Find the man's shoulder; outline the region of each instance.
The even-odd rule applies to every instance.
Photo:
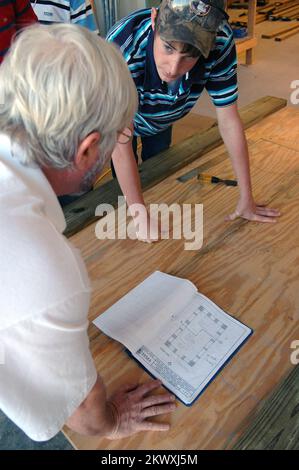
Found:
[[[10,317],[1,318],[0,313],[1,325],[7,327],[26,318],[38,315],[49,306],[59,304],[65,300],[80,293],[89,293],[89,283],[82,259],[79,254],[37,206],[36,212],[32,211],[26,212],[26,207],[21,205],[12,212],[2,211],[5,218],[5,227],[1,228],[0,239],[0,255],[2,267],[0,277],[0,311],[5,312],[10,311]]]
[[[216,37],[214,46],[209,55],[207,59],[204,60],[205,66],[209,67],[214,64],[224,60],[229,60],[235,63],[236,59],[236,51],[234,38],[232,29],[230,25],[226,22],[218,31]]]
[[[134,12],[117,22],[110,30],[107,35],[107,40],[111,42],[116,42],[120,46],[124,46],[127,41],[133,41],[138,39],[143,33],[147,33],[151,25],[151,9],[143,9]]]
[[[225,23],[218,31],[216,36],[215,45],[215,49],[218,50],[223,51],[228,44],[234,43],[234,38],[232,29],[229,23]]]

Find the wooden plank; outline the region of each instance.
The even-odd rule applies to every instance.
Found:
[[[270,11],[277,7],[277,2],[273,2],[275,3],[269,3],[269,4],[265,6],[261,6],[257,8],[257,12],[262,14],[266,14]],[[293,0],[294,3],[297,0]]]
[[[277,3],[278,2],[270,3],[269,5],[262,7],[260,7],[257,9],[258,13],[264,13],[262,12],[268,13],[272,10],[278,11],[283,10],[286,8],[288,8],[294,5],[296,5],[297,1],[298,0],[292,0],[288,2],[286,2],[278,6]]]
[[[293,1],[288,2],[283,5],[276,7],[273,13],[275,16],[278,13],[284,12],[289,10],[290,9],[294,8],[299,5],[298,4],[297,0],[293,0]]]
[[[257,45],[257,38],[253,37],[251,37],[242,39],[236,41],[236,45],[237,53],[240,54],[243,52],[249,50],[247,49],[251,49]]]
[[[254,48],[257,44],[257,38],[255,37],[256,25],[256,17],[257,1],[255,0],[249,0],[248,7],[248,22],[247,26],[248,32],[248,36],[253,39],[249,40],[248,39],[246,54],[246,64],[249,65],[253,64],[254,60]]]
[[[256,25],[257,25],[265,21],[266,21],[267,18],[265,16],[259,15],[258,16],[256,20]]]
[[[296,5],[291,7],[285,8],[281,10],[274,11],[274,13],[270,16],[278,18],[282,16],[284,16],[283,17],[292,15],[292,14],[298,10],[298,4]]]
[[[263,139],[272,142],[274,142],[286,148],[299,151],[299,136],[297,127],[298,111],[296,112],[294,107],[286,107],[278,113],[281,117],[280,121],[277,120],[275,114],[269,117],[264,121],[262,126],[254,126],[254,128],[249,128],[246,133],[248,139],[256,141]]]
[[[262,38],[267,39],[271,39],[288,32],[299,28],[299,25],[296,24],[296,25],[290,28],[285,28],[282,30],[280,30],[270,34],[262,34]]]
[[[284,21],[288,21],[295,20],[297,19],[299,14],[299,10],[294,10],[293,12],[287,13],[286,11],[285,15],[280,15],[282,14],[276,15],[271,15],[269,18],[270,21],[279,21],[277,20]]]
[[[140,175],[143,189],[146,190],[161,181],[204,154],[221,144],[222,140],[219,133],[218,126],[216,126],[202,133],[191,137],[186,140],[144,163],[140,167]],[[99,203],[103,203],[116,204],[118,196],[122,194],[119,186],[117,180],[113,180],[88,193],[77,201],[65,207],[64,212],[67,223],[66,236],[70,236],[96,220],[95,214],[95,210]],[[241,118],[246,129],[270,114],[275,112],[286,106],[286,100],[269,96],[260,99],[243,108],[240,112]]]
[[[280,12],[284,14],[285,10],[287,12],[291,7],[295,7],[297,4],[297,0],[293,0],[291,1],[278,6],[276,1],[276,3],[268,4],[270,5],[260,7],[256,9],[256,18],[255,25],[265,21],[270,18],[271,19],[276,16],[280,16],[279,15]],[[239,14],[239,18],[247,16],[247,12],[243,12]],[[233,19],[235,19],[235,15],[233,15]],[[247,23],[247,19],[243,20]]]
[[[297,366],[292,371],[284,380],[275,391],[271,397],[264,403],[260,411],[256,414],[250,427],[234,446],[234,450],[299,450],[299,367]]]
[[[172,146],[173,146],[183,141],[187,138],[195,134],[201,133],[217,125],[217,118],[212,118],[207,116],[199,115],[193,112],[189,112],[184,118],[179,120],[173,125],[172,138]]]
[[[283,215],[278,223],[271,226],[251,223],[240,219],[230,223],[224,222],[224,216],[234,209],[238,196],[237,188],[199,184],[196,180],[181,184],[176,179],[191,168],[201,165],[217,176],[229,177],[233,171],[223,145],[175,173],[164,181],[145,192],[146,202],[185,203],[204,203],[204,244],[201,250],[192,252],[184,251],[184,240],[167,240],[150,245],[130,240],[96,240],[94,226],[87,227],[72,238],[72,242],[81,250],[87,266],[93,289],[90,311],[90,321],[156,269],[190,279],[205,294],[227,311],[254,329],[254,335],[213,382],[197,402],[189,409],[179,404],[175,413],[162,419],[171,422],[171,430],[166,434],[144,433],[119,441],[83,437],[64,429],[70,440],[79,449],[213,449],[232,448],[251,423],[257,409],[292,368],[290,360],[290,344],[299,338],[298,280],[299,272],[298,244],[299,164],[299,152],[266,140],[250,140],[253,187],[255,196],[282,209]],[[147,380],[147,374],[126,356],[121,345],[103,335],[92,324],[89,330],[92,352],[97,368],[104,379],[110,393],[123,383],[133,380]],[[251,129],[252,133],[267,131],[268,121],[275,117],[271,115],[266,121]],[[285,124],[285,109],[276,115],[276,122]],[[294,110],[296,127],[293,132],[299,133],[299,110]]]
[[[281,35],[280,36],[275,38],[275,41],[279,41],[280,42],[284,40],[297,34],[298,34],[299,30],[299,26],[297,29],[293,31],[289,31],[288,33]]]
[[[246,53],[246,64],[249,65],[253,63],[254,59],[254,48],[257,43],[257,39],[255,33],[256,24],[257,24],[260,18],[256,16],[257,10],[257,4],[256,0],[249,0],[248,5],[248,11],[240,14],[236,17],[233,13],[231,20],[231,23],[237,22],[240,27],[239,17],[245,17],[244,24],[247,25],[248,35],[246,38],[240,39],[236,39],[236,44],[238,55],[245,51]],[[264,21],[264,16],[261,14],[261,21]]]

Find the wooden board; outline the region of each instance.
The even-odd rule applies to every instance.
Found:
[[[248,53],[254,49],[252,48],[255,48],[257,44],[257,38],[255,37],[248,37],[246,38],[237,40],[236,43],[236,45],[237,53],[240,54],[245,51]],[[253,62],[253,59],[248,59],[248,62],[245,63],[250,64],[254,63]]]
[[[292,149],[299,151],[298,117],[298,110],[294,107],[286,107],[278,113],[282,120],[277,120],[277,115],[270,116],[264,121],[262,126],[257,126],[247,131],[247,138],[256,140],[263,139],[270,142],[274,142],[288,149]]]
[[[249,428],[235,445],[233,449],[240,450],[299,450],[299,367],[297,366],[283,381],[268,400],[264,403],[261,409],[255,416],[253,421]]]
[[[247,24],[248,36],[243,39],[236,39],[236,43],[237,53],[240,54],[246,50],[246,59],[245,64],[249,65],[253,64],[254,60],[254,49],[257,44],[257,39],[255,36],[256,14],[257,6],[257,0],[248,0],[248,6],[246,22]],[[242,21],[245,18],[241,17]],[[235,15],[233,11],[233,18]]]
[[[190,279],[200,291],[233,315],[254,329],[254,335],[211,384],[197,402],[189,409],[179,403],[173,415],[163,418],[172,424],[169,433],[142,433],[127,439],[116,441],[83,437],[65,428],[66,435],[77,449],[221,449],[233,447],[251,423],[255,412],[281,380],[293,367],[290,361],[292,341],[299,339],[298,279],[299,267],[298,233],[299,229],[298,209],[299,199],[299,151],[268,140],[269,120],[288,126],[287,116],[296,123],[297,133],[299,132],[299,110],[289,108],[278,113],[252,129],[250,143],[254,192],[258,198],[280,208],[283,214],[279,223],[270,226],[251,223],[243,220],[224,222],[225,215],[234,209],[237,198],[237,189],[211,185],[200,186],[195,179],[185,183],[178,182],[177,177],[199,165],[218,176],[231,177],[233,172],[223,145],[168,178],[145,193],[146,202],[185,203],[204,203],[204,245],[200,251],[184,251],[184,240],[166,240],[150,245],[130,240],[96,240],[94,224],[72,237],[72,242],[82,251],[93,286],[90,314],[92,320],[156,269]],[[89,331],[93,356],[98,370],[107,385],[109,394],[122,384],[132,380],[147,381],[148,375],[125,354],[121,345],[106,337],[91,324]],[[256,137],[260,131],[264,138]]]
[[[275,37],[275,41],[279,41],[279,42],[289,38],[299,33],[299,27],[295,29],[297,30],[293,30],[286,33],[277,37]],[[298,12],[298,18],[299,16],[299,10]]]
[[[286,34],[284,33],[289,33],[290,31],[297,30],[299,27],[298,23],[297,23],[293,26],[282,29],[279,30],[270,34],[262,34],[262,36],[261,37],[265,39],[272,39],[277,37],[278,36]]]
[[[217,126],[217,122],[216,118],[212,118],[210,117],[197,114],[191,112],[183,118],[178,121],[173,125],[172,140],[171,145],[173,146],[196,134],[204,132],[208,130],[213,126]]]

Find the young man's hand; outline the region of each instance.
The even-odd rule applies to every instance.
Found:
[[[161,233],[158,221],[150,217],[144,205],[144,211],[140,212],[137,218],[133,218],[136,230],[136,235],[138,240],[149,243],[158,242],[161,238]]]
[[[116,393],[109,398],[107,404],[111,412],[114,416],[115,427],[111,433],[105,437],[113,440],[127,437],[142,431],[168,431],[170,427],[169,424],[163,424],[149,420],[156,416],[172,412],[176,409],[175,401],[175,397],[169,393],[165,393],[158,395],[150,394],[161,386],[161,382],[157,380],[153,380],[142,385],[134,384],[124,386]]]
[[[281,216],[279,210],[275,209],[267,208],[265,204],[257,204],[252,200],[248,202],[244,202],[240,200],[235,211],[231,214],[226,217],[226,221],[232,221],[239,217],[252,221],[264,223],[273,223],[277,222],[277,217]]]
[[[161,239],[161,235],[158,223],[148,215],[146,223],[143,225],[139,226],[137,232],[136,232],[138,240],[149,243],[153,243],[158,241]]]

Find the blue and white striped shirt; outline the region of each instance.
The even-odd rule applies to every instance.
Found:
[[[92,31],[97,31],[97,28],[90,0],[31,0],[31,4],[38,18],[39,22],[46,25],[56,23],[70,23],[85,27]]]
[[[207,59],[201,57],[191,71],[182,77],[175,92],[162,81],[158,74],[153,54],[154,33],[151,26],[151,9],[142,9],[131,14],[114,25],[107,35],[107,40],[118,44],[130,70],[138,92],[139,102],[139,108],[134,120],[135,136],[151,136],[163,131],[176,121],[182,118],[191,110],[205,88],[207,90],[215,106],[222,107],[233,104],[238,99],[237,68],[237,61],[236,50],[232,31],[228,23],[217,35],[215,45]]]

